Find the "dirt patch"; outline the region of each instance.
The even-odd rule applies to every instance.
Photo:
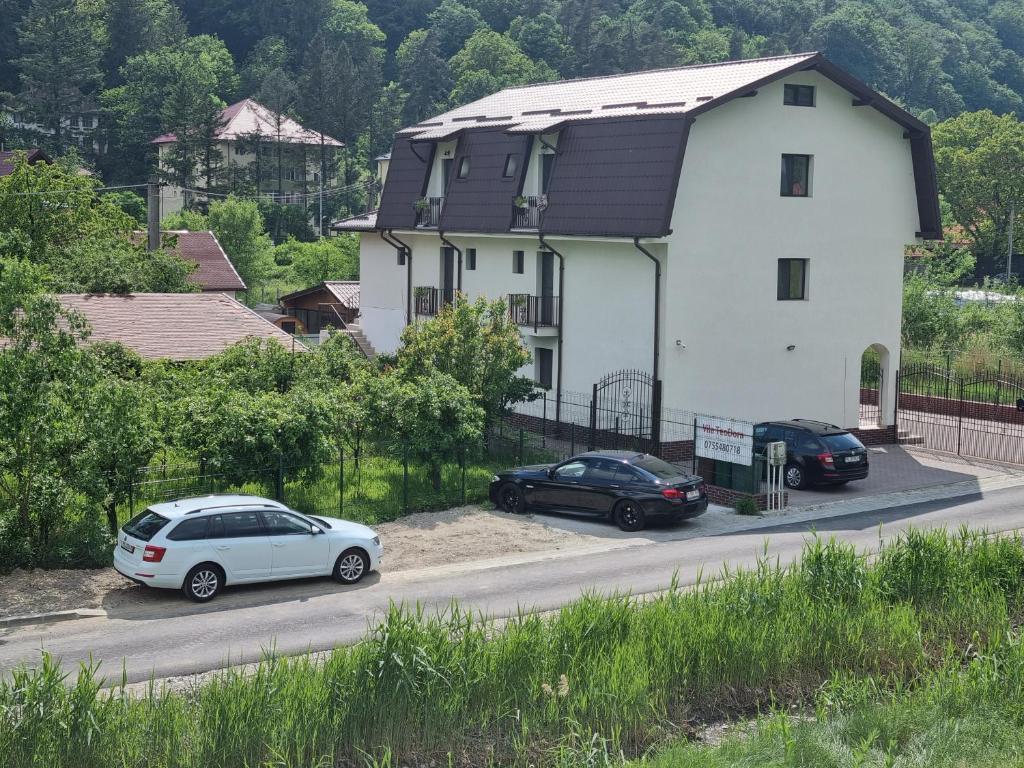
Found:
[[[396,521],[375,526],[385,547],[383,571],[393,573],[450,564],[491,559],[518,553],[565,550],[593,544],[599,538],[547,526],[543,518],[509,515],[472,505],[435,513],[418,513]],[[18,570],[0,578],[0,617],[22,615],[81,608],[104,608],[109,610],[128,605],[151,602],[152,594],[147,595],[146,588],[135,585],[110,568],[94,570]]]

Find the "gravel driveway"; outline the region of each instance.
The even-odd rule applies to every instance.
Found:
[[[484,560],[521,553],[579,548],[600,541],[597,537],[549,526],[543,517],[509,515],[473,505],[441,512],[413,514],[397,521],[376,526],[385,548],[383,569],[393,573],[463,562]],[[108,568],[96,570],[18,570],[0,578],[0,617],[22,615],[80,608],[117,608],[137,603],[146,604],[146,588],[134,584]]]

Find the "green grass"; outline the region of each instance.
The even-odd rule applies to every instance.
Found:
[[[97,690],[98,670],[86,669],[66,682],[48,659],[39,671],[23,671],[0,687],[0,753],[11,768],[26,766],[211,766],[454,765],[565,766],[606,764],[609,755],[639,756],[679,735],[677,724],[756,714],[777,707],[813,708],[824,690],[841,691],[836,681],[864,681],[868,691],[909,690],[966,652],[1001,658],[1024,603],[1024,540],[913,532],[887,545],[870,565],[843,544],[817,542],[808,548],[800,565],[785,569],[766,561],[753,571],[727,574],[723,581],[642,601],[624,597],[585,597],[548,618],[521,614],[499,627],[453,605],[442,617],[394,607],[358,646],[338,649],[326,659],[269,659],[251,676],[228,671],[188,696],[157,692],[138,698]],[[991,687],[974,693],[978,706],[1010,689],[1008,663],[990,668]]]

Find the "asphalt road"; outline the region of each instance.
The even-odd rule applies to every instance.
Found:
[[[420,579],[405,575],[374,575],[353,587],[342,587],[323,579],[291,584],[283,597],[279,587],[257,586],[241,589],[232,599],[195,607],[174,593],[154,593],[153,602],[133,612],[54,624],[19,627],[0,631],[0,676],[20,665],[37,665],[43,649],[60,658],[65,669],[72,673],[82,662],[100,662],[107,677],[119,681],[123,670],[128,682],[189,674],[254,661],[270,648],[287,655],[320,650],[359,640],[392,602],[420,603],[427,611],[442,610],[452,601],[499,618],[523,610],[551,610],[589,591],[646,593],[666,588],[675,573],[683,586],[716,575],[725,563],[731,568],[752,565],[765,554],[786,563],[797,557],[811,530],[851,542],[863,550],[876,549],[880,537],[889,538],[910,526],[955,528],[964,524],[994,532],[1024,528],[1024,487],[818,521],[624,548],[606,552],[471,571],[434,572]]]

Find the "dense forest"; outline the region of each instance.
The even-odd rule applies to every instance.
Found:
[[[98,115],[98,151],[88,142],[79,150],[110,184],[139,183],[151,173],[155,155],[148,140],[170,130],[202,144],[223,105],[248,95],[346,143],[337,190],[361,179],[375,155],[388,149],[394,129],[512,84],[816,49],[927,120],[940,120],[968,110],[1019,111],[1024,107],[1024,4],[1017,0],[543,0],[259,0],[0,0],[0,11],[7,33],[0,37],[0,98],[7,112],[29,114],[53,134],[45,137],[19,135],[0,111],[0,139],[8,147],[36,143],[60,155],[72,143],[59,117],[86,111]],[[331,198],[339,213],[360,203],[351,194]]]

